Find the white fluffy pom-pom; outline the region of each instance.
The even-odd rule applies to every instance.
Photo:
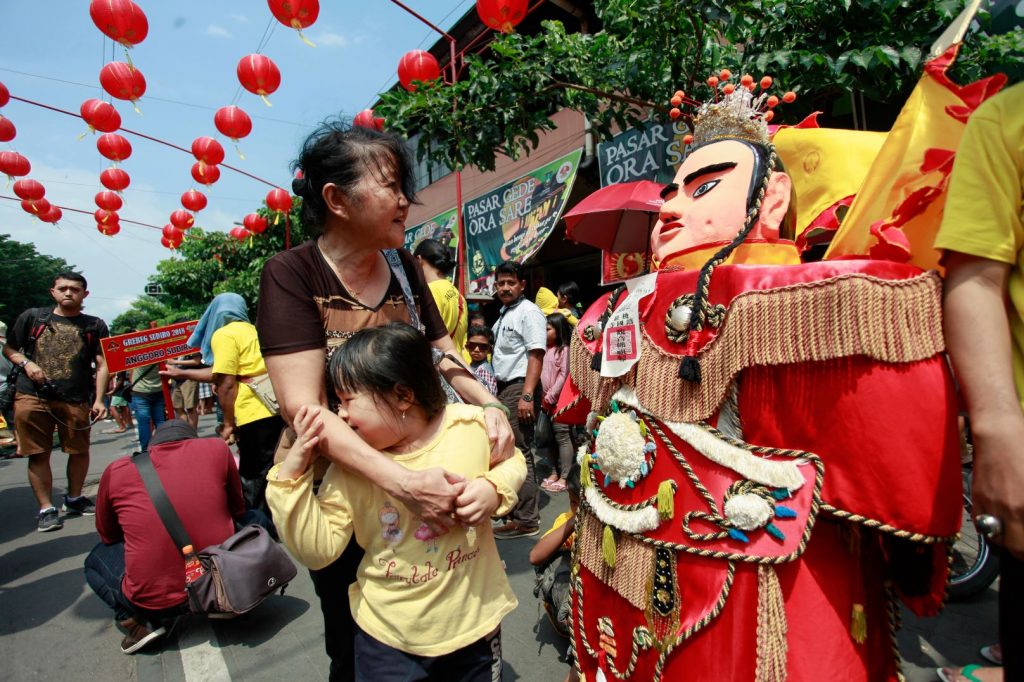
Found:
[[[724,505],[725,515],[734,526],[742,530],[751,531],[765,526],[774,516],[773,505],[758,495],[748,494],[739,494],[729,498]]]
[[[645,455],[644,447],[646,442],[637,421],[627,414],[614,412],[602,421],[596,438],[595,447],[602,474],[619,483],[620,487],[625,487],[627,481],[636,480],[640,477]]]

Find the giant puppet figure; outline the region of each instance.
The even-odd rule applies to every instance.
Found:
[[[666,191],[651,245],[659,269],[599,301],[580,320],[571,351],[571,378],[559,404],[563,420],[587,419],[595,441],[580,450],[585,495],[577,524],[573,585],[574,651],[583,680],[763,680],[871,682],[900,679],[895,633],[900,600],[919,614],[935,614],[943,602],[949,546],[960,525],[960,473],[953,383],[943,354],[939,277],[907,264],[863,259],[801,264],[793,242],[785,240],[792,187],[769,138],[763,101],[742,87],[698,109],[690,152]]]

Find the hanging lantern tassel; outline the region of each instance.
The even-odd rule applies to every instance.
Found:
[[[299,36],[304,43],[311,47],[315,48],[317,46],[311,41],[305,37],[302,31],[302,25],[298,19],[293,18],[291,21],[292,28],[296,30]]]
[[[668,520],[673,518],[674,514],[674,492],[675,486],[671,480],[665,480],[659,484],[657,496],[657,504],[659,515],[662,520]]]
[[[603,530],[602,547],[602,555],[605,562],[610,568],[614,568],[616,560],[616,547],[614,531],[611,526],[605,525]]]
[[[865,609],[863,604],[857,603],[852,605],[851,622],[851,635],[854,641],[859,644],[864,644],[867,638],[867,622]]]
[[[581,488],[584,489],[593,485],[592,475],[590,467],[592,460],[590,453],[584,453],[580,461],[581,467],[580,475],[581,473]]]
[[[236,152],[240,159],[244,161],[246,157],[245,156],[242,152],[240,148],[237,140],[235,140],[235,144],[234,144],[236,151]]]
[[[755,677],[756,682],[785,682],[787,675],[787,626],[783,595],[774,567],[763,564],[758,566],[757,649],[757,655]]]

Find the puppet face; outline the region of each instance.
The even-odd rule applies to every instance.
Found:
[[[666,262],[672,255],[705,245],[728,242],[735,238],[743,227],[747,208],[747,199],[755,167],[755,152],[743,143],[733,140],[724,140],[698,148],[686,158],[671,184],[667,185],[663,195],[665,199],[651,238],[652,253],[659,262]],[[779,220],[775,220],[775,212],[767,220],[764,209],[770,204],[767,192],[762,208],[762,216],[748,237],[752,239],[773,239],[778,237]],[[785,186],[774,190],[784,190],[782,216],[788,206],[788,177],[783,173],[772,173],[772,184],[784,182]]]

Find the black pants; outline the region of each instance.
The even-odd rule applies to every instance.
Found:
[[[515,437],[515,445],[523,453],[527,467],[527,475],[518,493],[519,500],[508,516],[524,527],[539,527],[539,487],[536,479],[534,461],[534,422],[521,422],[518,417],[518,406],[523,392],[524,382],[515,382],[500,389],[498,398],[510,411],[509,421]],[[540,413],[541,386],[538,381],[534,394],[534,418]]]
[[[1002,645],[1003,667],[1004,678],[1007,682],[1024,680],[1024,649],[1020,645],[1020,635],[1022,623],[1021,606],[1024,602],[1024,561],[1017,559],[1004,549],[1000,556],[999,615],[999,638]]]
[[[325,649],[331,661],[329,678],[330,682],[349,682],[355,678],[355,665],[354,642],[356,627],[351,613],[348,588],[356,579],[357,569],[364,555],[364,551],[353,539],[337,560],[323,569],[309,571],[324,619]]]
[[[500,682],[502,674],[502,661],[500,627],[489,635],[451,653],[435,657],[428,657],[409,654],[382,643],[357,628],[355,642],[357,682],[410,682],[422,680],[444,680],[448,682]]]
[[[265,502],[266,475],[272,465],[280,435],[286,424],[280,416],[274,415],[237,427],[237,432],[239,459],[239,473],[241,478],[244,497],[248,508],[261,510],[269,516],[271,513]]]
[[[84,569],[87,582],[93,590],[114,612],[115,619],[120,622],[132,618],[154,624],[159,624],[162,620],[174,617],[188,612],[188,602],[184,601],[175,607],[159,610],[150,610],[133,603],[122,593],[122,584],[125,574],[125,544],[122,542],[109,545],[98,543],[84,560]]]

